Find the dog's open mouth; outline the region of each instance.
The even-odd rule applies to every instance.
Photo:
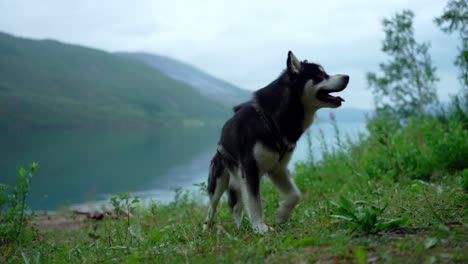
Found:
[[[339,96],[333,96],[329,94],[332,92],[327,91],[322,89],[317,92],[316,98],[321,101],[327,103],[337,106],[340,106],[342,102],[346,101],[345,100]]]

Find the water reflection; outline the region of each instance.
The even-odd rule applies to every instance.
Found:
[[[33,209],[54,209],[74,203],[78,203],[101,198],[101,194],[121,192],[134,192],[155,189],[162,189],[173,188],[175,182],[181,181],[186,177],[191,177],[192,171],[187,171],[174,177],[173,169],[186,167],[185,164],[189,164],[202,153],[209,158],[208,151],[213,151],[216,144],[219,129],[203,129],[156,129],[97,130],[63,131],[43,131],[17,134],[13,133],[3,133],[0,137],[0,178],[10,184],[14,183],[16,176],[15,167],[20,164],[24,165],[33,161],[39,162],[39,168],[34,179],[29,201]],[[208,166],[206,159],[201,159],[192,167],[200,169]]]

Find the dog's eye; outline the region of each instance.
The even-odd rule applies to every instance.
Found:
[[[321,66],[319,66],[319,71],[323,74],[321,75],[326,75],[324,68]]]
[[[329,75],[327,74],[322,66],[319,66],[320,75],[323,76],[324,79],[328,79],[329,77]]]

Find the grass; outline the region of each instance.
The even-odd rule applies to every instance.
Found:
[[[369,133],[355,143],[340,136],[338,146],[328,146],[323,142],[315,146],[312,140],[310,147],[321,147],[324,153],[321,160],[317,162],[311,154],[309,160],[297,164],[292,174],[303,196],[291,219],[285,224],[276,224],[275,213],[281,198],[268,179],[263,179],[262,194],[265,221],[275,229],[263,236],[252,233],[246,218],[239,229],[235,225],[226,202],[221,203],[212,230],[205,231],[201,228],[208,209],[199,198],[205,196],[205,183],[199,184],[200,192],[178,192],[175,201],[168,204],[151,203],[141,207],[140,200],[127,194],[119,194],[113,198],[117,216],[122,210],[133,212],[116,219],[108,217],[101,221],[89,222],[77,231],[55,230],[35,233],[32,239],[26,243],[4,243],[1,248],[0,262],[53,263],[228,263],[305,263],[314,262],[337,263],[439,263],[468,262],[467,195],[468,170],[467,165],[467,131],[462,120],[444,120],[433,117],[414,117],[403,124],[382,116],[368,122]]]

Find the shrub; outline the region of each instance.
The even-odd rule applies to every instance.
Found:
[[[432,151],[434,160],[436,163],[436,167],[445,170],[453,171],[462,170],[468,167],[468,140],[467,142],[468,134],[468,130],[464,129],[461,123],[450,121],[447,125],[439,124],[439,128],[437,126],[431,134],[428,130],[429,147]]]
[[[0,243],[5,244],[18,242],[20,243],[29,239],[34,235],[34,231],[32,228],[32,232],[26,232],[29,220],[35,215],[26,213],[29,209],[26,201],[32,181],[32,178],[37,168],[38,164],[36,163],[29,164],[29,172],[20,167],[17,168],[18,177],[16,186],[11,186],[4,184],[0,184]]]
[[[383,115],[376,119],[368,121],[369,136],[362,142],[352,149],[350,153],[358,164],[369,177],[379,177],[386,176],[394,180],[413,179],[429,180],[435,172],[448,170],[453,171],[462,170],[467,167],[468,145],[468,131],[464,129],[463,124],[454,119],[447,119],[448,124],[438,117],[428,116],[414,116],[407,119],[404,123],[391,116]]]
[[[358,230],[362,232],[369,233],[392,229],[396,228],[403,224],[407,221],[408,217],[404,214],[400,217],[392,219],[385,219],[381,216],[389,204],[381,206],[364,201],[357,201],[353,202],[341,195],[339,202],[330,201],[330,203],[334,208],[331,210],[335,213],[330,216],[352,224],[354,230]]]

